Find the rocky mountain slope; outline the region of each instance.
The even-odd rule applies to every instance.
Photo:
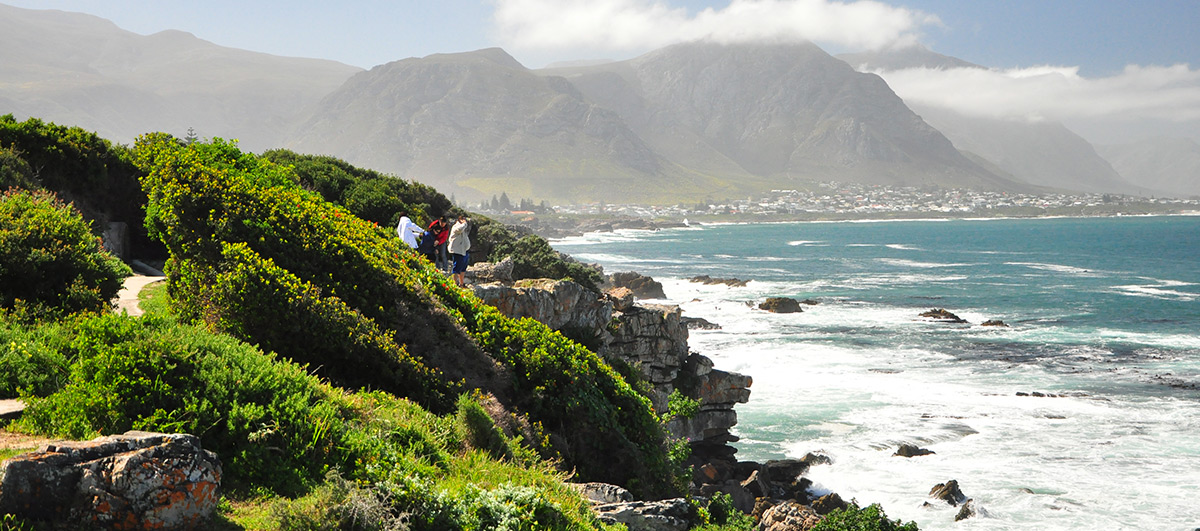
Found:
[[[1190,139],[1170,138],[1159,138],[1131,144],[1097,146],[1097,151],[1112,163],[1113,167],[1132,183],[1150,190],[1157,190],[1161,193],[1179,197],[1189,197],[1200,196],[1200,144]]]
[[[948,137],[956,148],[981,158],[1004,174],[1022,182],[1071,191],[1145,194],[1147,189],[1128,182],[1081,137],[1058,122],[1031,122],[993,119],[971,116],[948,109],[909,104],[926,121]],[[936,53],[920,46],[868,53],[844,54],[837,56],[861,71],[882,71],[915,68],[940,69],[984,67],[956,58]]]
[[[35,117],[92,130],[113,141],[131,143],[138,134],[162,130],[183,137],[191,127],[198,136],[239,138],[243,146],[254,151],[278,146],[283,132],[291,130],[305,109],[361,69],[332,61],[282,57],[218,46],[180,31],[166,31],[147,36],[126,31],[100,17],[60,11],[23,9],[0,4],[0,114],[12,113],[20,119]]]
[[[299,128],[288,147],[302,152],[334,154],[362,166],[421,181],[463,198],[480,198],[505,191],[518,197],[535,197],[556,200],[598,200],[660,195],[664,191],[713,183],[693,183],[633,132],[616,113],[590,102],[563,78],[537,76],[499,48],[412,58],[385,64],[356,75],[321,101],[315,114]]]

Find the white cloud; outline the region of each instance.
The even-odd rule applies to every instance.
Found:
[[[725,42],[773,40],[804,40],[851,49],[874,49],[916,42],[922,27],[941,24],[935,16],[870,0],[844,2],[825,0],[733,0],[722,9],[707,8],[693,14],[684,8],[672,7],[667,2],[648,0],[494,0],[495,8],[493,17],[495,36],[502,46],[516,53],[544,54],[560,50],[587,50],[592,53],[611,54],[638,53],[680,42],[709,39]]]
[[[1050,120],[1069,122],[1106,120],[1128,122],[1143,120],[1180,123],[1200,121],[1200,71],[1181,64],[1172,66],[1128,66],[1121,74],[1100,78],[1086,78],[1079,75],[1077,67],[1060,67],[1044,66],[1006,70],[988,70],[976,68],[930,69],[923,68],[876,72],[884,78],[896,93],[910,103],[950,109],[966,115],[1001,119]]]

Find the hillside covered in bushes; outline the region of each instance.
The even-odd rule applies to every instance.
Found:
[[[76,129],[0,119],[3,186],[13,189],[3,197],[3,312],[0,321],[0,394],[27,400],[27,414],[9,430],[79,439],[133,429],[194,433],[226,462],[226,487],[234,498],[268,493],[301,498],[271,510],[277,520],[345,518],[329,512],[369,510],[418,529],[601,528],[565,479],[606,481],[625,485],[647,498],[676,494],[677,465],[670,462],[662,429],[648,402],[592,352],[531,320],[512,321],[454,285],[396,238],[388,217],[404,209],[426,219],[454,209],[445,197],[424,186],[360,172],[335,160],[277,152],[262,156],[244,153],[229,141],[185,142],[160,134],[145,135],[133,148],[117,147]],[[141,188],[128,194],[144,214],[146,235],[166,252],[168,283],[157,309],[139,319],[109,313],[107,304],[127,269],[99,246],[98,226],[120,214],[115,200],[92,197],[87,190],[137,178]],[[79,288],[68,302],[57,284],[39,292],[14,290],[45,272]],[[44,160],[100,160],[48,178]],[[41,248],[79,248],[84,258],[46,255]],[[86,216],[53,196],[53,191],[89,206]],[[523,241],[514,234],[502,234],[492,249]],[[40,266],[18,268],[18,257],[37,257]],[[57,235],[43,235],[47,226],[68,228]],[[64,264],[69,271],[47,270],[46,264]],[[338,185],[336,168],[351,176]]]

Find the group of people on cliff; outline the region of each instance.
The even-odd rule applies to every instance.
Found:
[[[452,277],[458,286],[465,286],[465,274],[469,260],[470,238],[470,219],[464,214],[459,214],[452,224],[450,215],[436,218],[424,230],[406,215],[402,215],[397,226],[397,232],[403,243],[418,251],[436,266],[438,270]]]

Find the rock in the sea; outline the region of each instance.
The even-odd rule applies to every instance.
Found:
[[[688,329],[695,330],[717,330],[722,329],[720,325],[698,317],[682,317],[682,322]]]
[[[775,313],[798,313],[803,311],[798,300],[786,297],[770,297],[760,304],[757,308]]]
[[[609,281],[613,287],[625,287],[630,289],[636,298],[641,299],[665,299],[666,297],[661,283],[656,281],[652,278],[635,272],[618,272],[609,275]]]
[[[956,522],[977,516],[982,517],[987,517],[989,514],[972,499],[967,499],[960,508],[954,519]]]
[[[732,287],[744,287],[748,284],[748,280],[743,280],[735,278],[723,278],[711,277],[708,275],[699,275],[689,279],[690,282],[711,285],[723,284]]]
[[[981,326],[1009,327],[1010,326],[1001,320],[991,319],[983,322]]]
[[[935,452],[909,444],[901,444],[893,455],[894,456],[898,456],[910,458],[912,457],[919,456],[930,455],[935,454]]]
[[[98,438],[91,441],[48,444],[37,451],[10,458],[0,465],[0,514],[13,514],[20,518],[54,527],[76,528],[167,529],[195,529],[210,517],[220,497],[221,465],[214,453],[201,449],[198,437],[186,434],[166,434],[131,431],[124,434]]]
[[[764,531],[806,531],[811,529],[821,521],[822,516],[809,507],[793,501],[787,501],[773,506],[763,512],[757,529]]]
[[[933,319],[940,322],[955,323],[967,323],[967,321],[944,309],[932,309],[922,313],[918,316]]]
[[[690,512],[690,504],[683,498],[671,499],[651,502],[643,501],[598,505],[593,508],[600,520],[607,524],[623,524],[631,531],[684,531],[690,528],[689,516]]]
[[[960,489],[957,480],[952,479],[945,483],[935,485],[930,491],[929,496],[933,498],[944,500],[952,506],[957,506],[967,501],[967,497]]]

